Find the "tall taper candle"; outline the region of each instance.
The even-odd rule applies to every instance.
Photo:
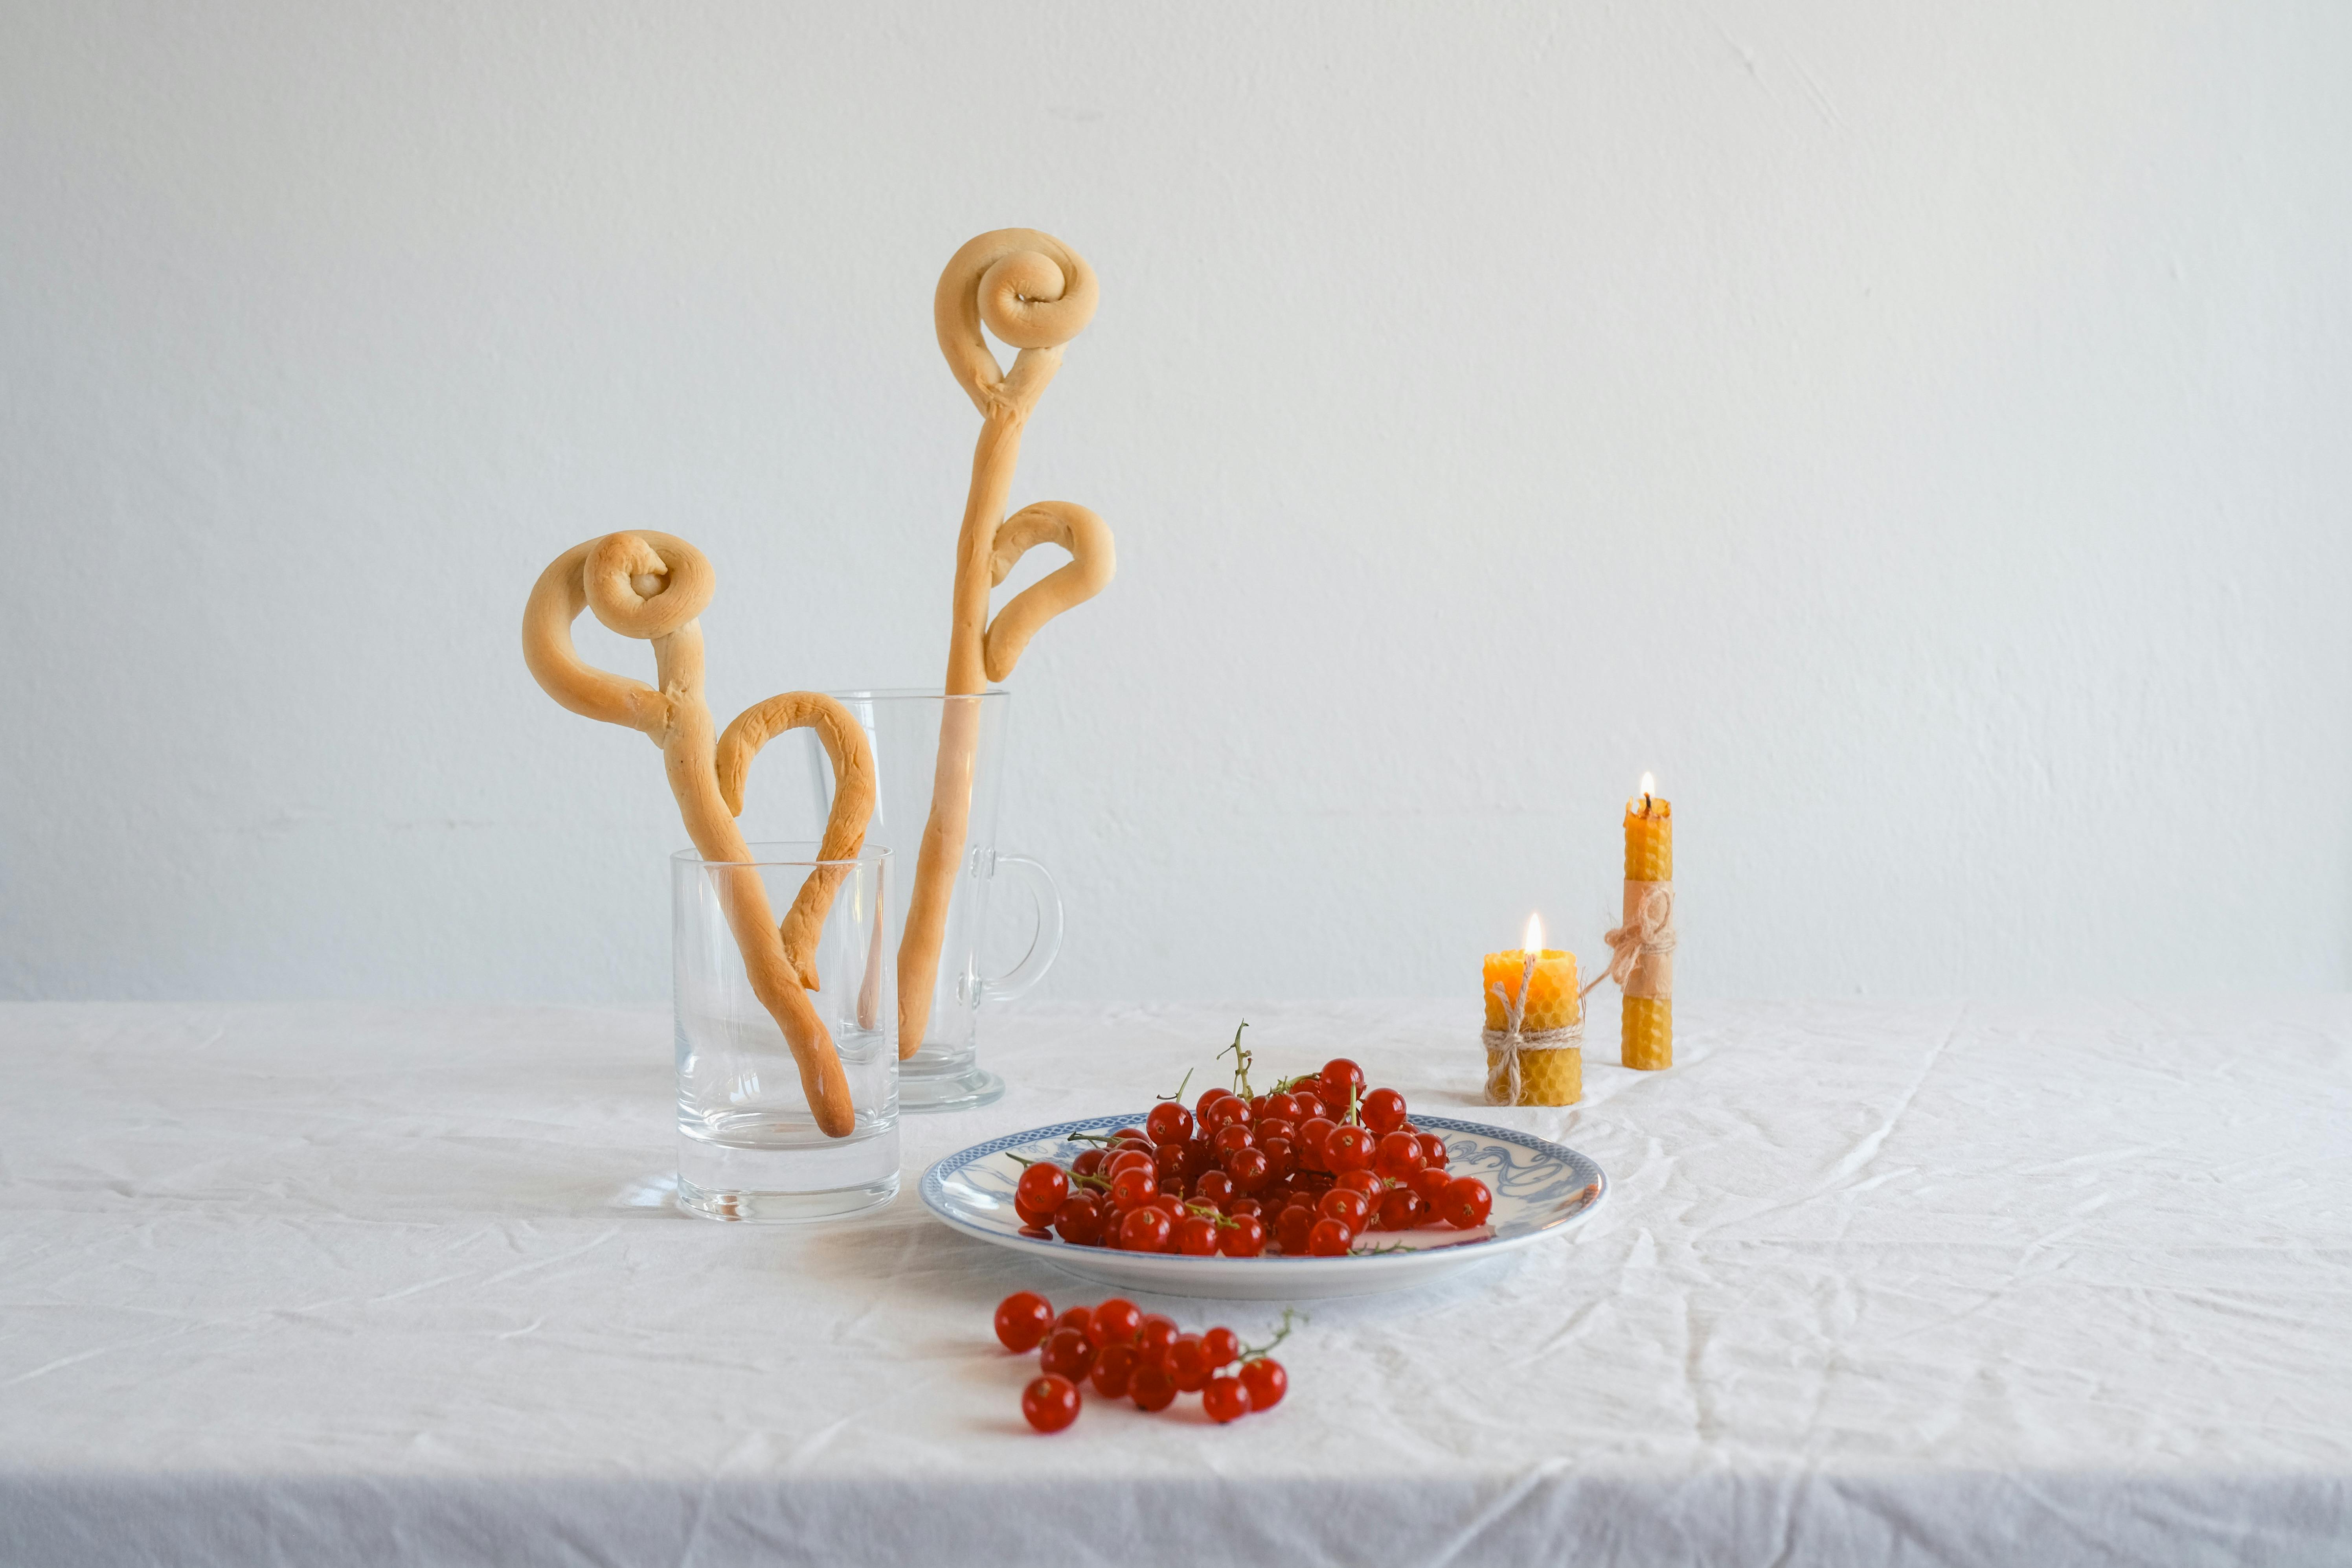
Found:
[[[1625,984],[1621,1023],[1621,1059],[1627,1068],[1655,1070],[1673,1065],[1671,954],[1644,955],[1636,962]],[[1654,776],[1644,773],[1639,795],[1628,801],[1624,819],[1625,921],[1631,926],[1652,883],[1671,883],[1673,876],[1673,826],[1670,802],[1655,796]]]

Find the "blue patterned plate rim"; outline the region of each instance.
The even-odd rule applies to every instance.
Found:
[[[1609,1181],[1598,1163],[1576,1150],[1517,1130],[1445,1117],[1414,1115],[1412,1124],[1425,1131],[1456,1132],[1513,1144],[1558,1162],[1582,1178],[1589,1200],[1512,1237],[1485,1236],[1457,1243],[1441,1243],[1400,1252],[1352,1256],[1345,1259],[1272,1254],[1254,1258],[1234,1258],[1217,1255],[1192,1257],[1173,1253],[1131,1254],[1110,1252],[1110,1256],[1210,1266],[1347,1263],[1360,1268],[1409,1265],[1433,1253],[1515,1246],[1538,1239],[1590,1215],[1607,1195]],[[1032,1143],[1144,1122],[1146,1112],[1133,1112],[1087,1118],[1005,1134],[941,1158],[926,1170],[919,1184],[923,1203],[938,1218],[958,1231],[992,1243],[1050,1257],[1073,1251],[1072,1244],[1057,1240],[1043,1240],[978,1225],[952,1210],[946,1202],[945,1181],[977,1161]],[[1105,1252],[1102,1247],[1076,1248],[1088,1254]]]

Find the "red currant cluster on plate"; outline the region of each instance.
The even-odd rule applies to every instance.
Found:
[[[1026,1237],[1134,1251],[1246,1258],[1267,1254],[1348,1256],[1366,1230],[1405,1231],[1437,1223],[1471,1230],[1486,1224],[1493,1202],[1489,1188],[1475,1177],[1448,1175],[1445,1142],[1410,1122],[1404,1096],[1390,1087],[1367,1089],[1359,1065],[1342,1058],[1262,1095],[1249,1095],[1244,1058],[1238,1091],[1211,1088],[1189,1111],[1178,1099],[1157,1104],[1141,1128],[1122,1128],[1065,1166],[1048,1162],[1028,1162],[1016,1184],[1015,1205]]]
[[[1233,1330],[1220,1326],[1200,1334],[1182,1333],[1172,1320],[1116,1297],[1093,1307],[1073,1306],[1057,1316],[1045,1297],[1023,1290],[1006,1298],[997,1308],[993,1325],[999,1341],[1015,1353],[1038,1349],[1042,1373],[1024,1389],[1023,1415],[1038,1432],[1058,1432],[1075,1422],[1081,1405],[1080,1385],[1090,1381],[1097,1394],[1112,1399],[1128,1397],[1147,1413],[1166,1409],[1180,1393],[1200,1393],[1205,1414],[1220,1424],[1274,1407],[1287,1389],[1285,1367],[1263,1353],[1288,1335],[1291,1314],[1268,1346],[1245,1350]]]

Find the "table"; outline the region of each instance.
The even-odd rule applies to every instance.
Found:
[[[907,1192],[876,1217],[810,1230],[713,1225],[667,1208],[669,1039],[662,1014],[537,1007],[5,1005],[0,1027],[0,1562],[15,1563],[2311,1563],[2352,1561],[2352,998],[2165,1004],[1683,1005],[1676,1068],[1637,1075],[1595,1049],[1584,1103],[1564,1110],[1472,1109],[1481,1064],[1466,1005],[1040,1005],[985,1020],[983,1056],[1016,1086],[995,1108],[906,1122]],[[913,1179],[932,1158],[999,1131],[1136,1105],[1212,1057],[1244,1016],[1263,1064],[1307,1067],[1344,1050],[1423,1109],[1526,1127],[1597,1157],[1614,1190],[1573,1237],[1401,1295],[1321,1303],[1283,1353],[1294,1383],[1283,1407],[1225,1428],[1095,1401],[1068,1434],[1034,1436],[1016,1413],[1030,1362],[993,1347],[992,1306],[1016,1287],[1090,1301],[1101,1293],[946,1231],[919,1206]],[[1213,1309],[1247,1336],[1269,1310]],[[1147,1300],[1202,1327],[1199,1303]]]

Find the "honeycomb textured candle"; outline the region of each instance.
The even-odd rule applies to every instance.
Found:
[[[1648,797],[1643,814],[1644,800],[1631,801],[1624,820],[1624,878],[1629,881],[1670,881],[1673,877],[1673,826],[1670,802]],[[1623,998],[1621,1023],[1621,1059],[1627,1068],[1655,1070],[1673,1065],[1672,997],[1643,997],[1628,994]]]
[[[1582,1019],[1575,954],[1559,950],[1543,950],[1538,955],[1521,1022],[1522,1036],[1569,1027]],[[1558,1106],[1576,1103],[1581,1097],[1581,1048],[1520,1051],[1522,1089],[1517,1103]],[[1503,1000],[1494,994],[1498,983],[1509,997],[1517,999],[1525,965],[1524,949],[1486,954],[1482,966],[1486,1028],[1496,1031],[1507,1030],[1509,1021]],[[1488,1050],[1489,1076],[1501,1065],[1501,1052]]]

